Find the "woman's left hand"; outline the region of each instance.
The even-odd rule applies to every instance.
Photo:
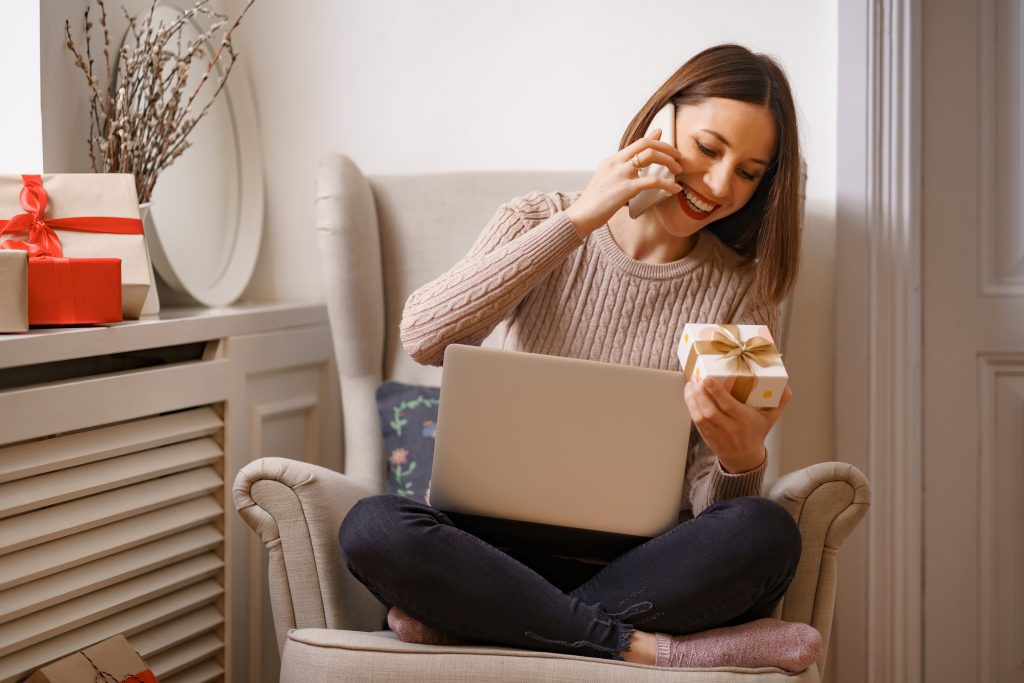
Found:
[[[764,441],[769,431],[778,419],[793,393],[787,385],[780,399],[779,406],[772,408],[753,408],[738,401],[715,378],[690,379],[683,390],[692,421],[709,447],[718,457],[724,469],[732,475],[756,469],[766,458]]]

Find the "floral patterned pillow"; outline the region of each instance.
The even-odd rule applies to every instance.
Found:
[[[397,494],[425,502],[431,474],[440,391],[438,387],[410,385],[392,381],[388,381],[377,388],[376,397],[380,419],[384,452],[388,468],[387,493]]]

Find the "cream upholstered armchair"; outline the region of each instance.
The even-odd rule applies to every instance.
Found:
[[[585,186],[585,174],[507,172],[365,177],[349,158],[331,154],[320,163],[317,186],[317,233],[342,394],[346,456],[345,474],[284,458],[265,458],[246,465],[235,479],[234,500],[240,513],[268,547],[271,599],[282,663],[281,681],[331,680],[502,681],[576,680],[682,682],[820,681],[825,666],[835,598],[837,549],[864,515],[869,503],[869,485],[861,472],[846,463],[826,462],[784,475],[767,495],[792,513],[803,535],[803,552],[796,577],[775,613],[782,619],[810,624],[821,632],[824,646],[821,661],[795,676],[776,668],[670,669],[576,656],[483,646],[461,647],[413,645],[400,642],[386,629],[384,608],[347,571],[336,542],[341,519],[359,498],[384,491],[385,469],[374,391],[383,380],[439,385],[441,369],[416,365],[403,350],[397,332],[405,299],[415,288],[442,273],[467,251],[482,227],[501,203],[529,191],[571,190]]]

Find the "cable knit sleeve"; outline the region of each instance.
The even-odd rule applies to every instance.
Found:
[[[400,336],[405,349],[415,361],[422,364],[441,365],[445,348],[451,343],[480,344],[500,322],[506,318],[530,291],[561,264],[583,241],[563,211],[569,203],[567,195],[532,193],[515,199],[501,206],[485,227],[469,252],[444,274],[414,291],[405,304],[400,327]]]
[[[694,518],[715,502],[732,498],[759,495],[767,466],[767,458],[757,469],[733,475],[723,469],[717,457],[700,436],[697,428],[692,428],[687,461],[686,484],[684,491],[683,509],[688,502]],[[744,302],[732,321],[738,324],[762,324],[768,327],[774,339],[779,341],[780,313],[777,303],[748,308]]]
[[[723,469],[717,457],[700,436],[696,428],[692,428],[687,461],[686,481],[690,499],[684,502],[684,510],[688,502],[694,518],[714,503],[732,498],[759,495],[767,465],[767,460],[759,467],[748,472],[737,474],[730,474]]]

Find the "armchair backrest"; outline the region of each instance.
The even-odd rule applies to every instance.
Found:
[[[385,473],[374,392],[381,382],[390,380],[439,386],[441,368],[420,366],[408,357],[397,334],[406,298],[418,287],[444,272],[469,250],[481,230],[502,203],[529,191],[582,190],[591,174],[583,172],[474,172],[366,177],[350,158],[337,153],[322,158],[317,176],[316,225],[325,292],[340,379],[345,435],[345,473],[382,491]],[[500,326],[484,345],[493,345],[504,331]]]

